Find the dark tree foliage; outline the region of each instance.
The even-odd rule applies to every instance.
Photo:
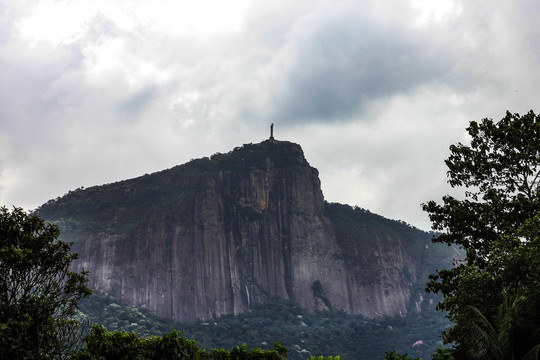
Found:
[[[468,321],[464,323],[468,336],[465,344],[467,348],[473,349],[469,354],[471,358],[480,360],[485,359],[501,360],[516,359],[538,359],[540,352],[540,335],[539,298],[540,292],[536,289],[527,292],[509,293],[506,289],[503,293],[503,302],[499,305],[495,314],[486,316],[473,306],[469,306]]]
[[[86,345],[75,354],[74,360],[100,359],[105,360],[128,359],[151,360],[181,359],[190,360],[279,360],[286,358],[287,352],[281,345],[276,343],[273,349],[267,350],[262,350],[258,348],[247,350],[245,345],[241,346],[236,346],[230,351],[222,349],[209,351],[199,348],[197,342],[182,336],[180,331],[173,331],[161,337],[152,336],[145,338],[138,337],[135,333],[129,333],[117,331],[111,333],[103,326],[94,325],[90,333],[85,339]]]
[[[0,349],[4,358],[16,359],[59,358],[68,356],[77,339],[80,322],[75,319],[78,301],[92,292],[85,284],[88,280],[86,272],[76,273],[70,270],[70,263],[78,257],[70,251],[71,244],[58,240],[59,230],[55,225],[47,224],[39,217],[28,214],[20,208],[14,208],[11,212],[3,206],[0,210]]]
[[[76,353],[74,357],[75,360],[96,359],[163,359],[198,359],[202,360],[209,359],[208,353],[198,347],[196,341],[190,340],[180,336],[179,332],[174,331],[169,334],[162,337],[157,337],[153,336],[146,338],[140,338],[134,333],[129,333],[117,331],[111,333],[103,326],[94,325],[91,330],[90,334],[85,337],[85,346]]]
[[[409,357],[407,353],[402,354],[395,352],[397,351],[392,351],[390,352],[386,352],[384,357],[383,360],[419,360],[418,356],[413,359],[414,358]]]
[[[491,119],[484,119],[479,123],[473,121],[467,129],[471,139],[470,145],[459,143],[450,147],[451,154],[447,160],[449,184],[455,188],[464,188],[464,199],[458,199],[448,195],[443,197],[442,205],[431,201],[423,205],[433,224],[433,230],[444,232],[433,241],[462,247],[466,252],[465,260],[456,262],[454,268],[441,270],[431,276],[427,286],[428,291],[440,293],[445,297],[438,307],[448,313],[448,318],[456,325],[444,335],[446,342],[455,344],[453,352],[456,358],[472,358],[475,350],[471,348],[471,338],[478,329],[471,321],[471,309],[475,308],[478,313],[483,315],[490,324],[496,323],[497,314],[504,301],[502,293],[519,294],[539,286],[538,257],[538,229],[529,223],[540,212],[540,118],[531,111],[525,115],[507,113],[502,120],[495,122]],[[530,330],[527,335],[535,337]],[[529,339],[533,343],[539,339]]]

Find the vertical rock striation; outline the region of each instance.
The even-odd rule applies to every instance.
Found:
[[[75,267],[90,270],[91,287],[133,306],[144,306],[159,316],[184,321],[209,318],[225,314],[238,314],[273,297],[292,300],[310,311],[330,307],[370,317],[381,315],[405,315],[411,301],[411,293],[419,277],[424,247],[429,238],[425,233],[400,224],[404,231],[396,231],[391,221],[362,210],[338,204],[325,204],[317,171],[308,164],[299,145],[288,142],[269,140],[258,144],[249,144],[228,153],[197,160],[157,173],[112,184],[71,192],[63,197],[43,205],[38,211],[41,216],[60,225],[63,239],[73,241],[80,257]]]

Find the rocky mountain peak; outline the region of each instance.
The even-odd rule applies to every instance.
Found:
[[[270,139],[257,144],[246,144],[227,153],[195,160],[167,170],[133,179],[71,192],[62,198],[44,204],[39,210],[39,215],[60,225],[63,239],[74,242],[80,258],[75,267],[90,270],[91,287],[133,306],[144,306],[160,316],[183,321],[206,319],[225,314],[238,314],[273,297],[292,300],[308,310],[334,308],[371,317],[379,315],[403,315],[408,311],[413,289],[421,277],[423,254],[430,235],[362,210],[342,205],[325,204],[317,171],[308,164],[300,146],[290,142]]]

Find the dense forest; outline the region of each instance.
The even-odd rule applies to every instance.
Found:
[[[226,315],[212,320],[182,324],[155,317],[144,309],[138,309],[121,305],[101,294],[95,294],[82,301],[80,308],[84,316],[85,323],[104,324],[109,331],[120,330],[134,333],[142,337],[153,335],[160,336],[169,333],[172,329],[181,330],[184,336],[190,339],[196,339],[200,347],[207,349],[218,348],[231,349],[237,345],[246,344],[248,348],[258,347],[269,350],[277,341],[288,350],[288,359],[295,360],[307,359],[311,356],[327,356],[338,355],[343,359],[380,359],[390,349],[408,353],[422,359],[430,359],[432,353],[442,345],[441,333],[450,324],[443,314],[435,310],[436,298],[432,296],[425,301],[421,312],[412,311],[405,317],[383,317],[372,319],[347,314],[342,311],[329,310],[311,313],[290,302],[285,302],[278,299],[268,304],[261,305],[252,311],[238,315]]]

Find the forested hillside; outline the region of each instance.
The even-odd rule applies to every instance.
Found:
[[[167,334],[173,329],[180,329],[187,338],[196,340],[201,348],[211,349],[216,348],[231,349],[235,346],[245,344],[250,348],[271,349],[276,341],[288,350],[288,360],[303,360],[313,356],[339,355],[343,360],[380,360],[385,353],[393,349],[428,360],[434,350],[442,345],[441,333],[449,324],[442,313],[435,311],[432,296],[425,302],[421,312],[412,311],[405,317],[383,317],[372,319],[347,314],[342,311],[331,310],[308,312],[292,302],[283,302],[278,299],[240,315],[225,315],[215,319],[190,323],[180,323],[155,317],[148,310],[129,307],[118,303],[100,294],[96,294],[81,303],[81,309],[87,322],[105,325],[109,331],[118,330],[133,332],[142,337]]]

